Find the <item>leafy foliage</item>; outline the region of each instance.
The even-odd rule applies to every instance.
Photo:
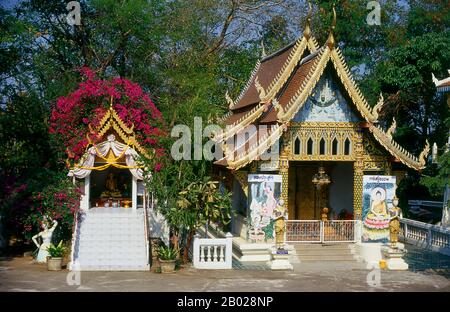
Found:
[[[176,249],[172,248],[169,246],[160,246],[158,252],[158,256],[160,260],[176,260],[178,251]]]
[[[47,248],[48,253],[49,253],[51,258],[61,258],[64,256],[66,249],[67,248],[63,246],[63,241],[61,240],[58,245],[50,244]]]

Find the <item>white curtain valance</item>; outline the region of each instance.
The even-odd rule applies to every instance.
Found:
[[[93,168],[95,163],[95,158],[97,155],[100,157],[106,158],[110,150],[111,150],[115,157],[118,157],[122,155],[125,157],[126,165],[129,167],[137,167],[136,160],[138,156],[137,152],[131,147],[119,142],[115,140],[115,135],[109,135],[106,141],[94,146],[90,147],[87,152],[83,157],[79,165],[80,167],[70,170],[68,176],[75,177],[80,179],[85,178],[90,175],[92,169],[86,169],[89,168]],[[142,169],[138,168],[128,168],[134,177],[139,180],[143,180],[143,173]]]

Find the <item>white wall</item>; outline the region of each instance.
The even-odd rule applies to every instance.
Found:
[[[348,212],[353,213],[353,163],[349,162],[336,162],[334,165],[330,175],[331,182],[329,189],[329,206],[337,216],[341,210],[346,209]]]

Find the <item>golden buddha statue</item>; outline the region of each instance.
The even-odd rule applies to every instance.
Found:
[[[286,232],[286,221],[287,213],[286,208],[284,205],[284,200],[280,199],[273,213],[274,213],[275,225],[276,243],[276,247],[279,249],[283,249],[285,232]]]
[[[121,193],[118,189],[117,184],[117,180],[113,173],[109,173],[107,176],[106,180],[105,185],[106,190],[101,194],[101,197],[121,197]]]
[[[106,184],[105,185],[107,190],[112,192],[117,190],[117,183],[113,173],[109,173],[106,180]]]
[[[398,199],[395,195],[392,202],[393,206],[390,210],[390,220],[389,224],[390,234],[390,241],[392,246],[394,247],[398,241],[398,237],[400,230],[400,220],[399,220],[402,216],[402,212],[400,208],[398,206]]]

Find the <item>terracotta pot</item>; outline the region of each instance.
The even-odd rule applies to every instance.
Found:
[[[48,270],[51,271],[58,271],[62,270],[62,258],[54,258],[48,257],[47,260]]]
[[[161,269],[161,273],[171,273],[175,272],[176,260],[161,260],[161,259],[159,260]]]

